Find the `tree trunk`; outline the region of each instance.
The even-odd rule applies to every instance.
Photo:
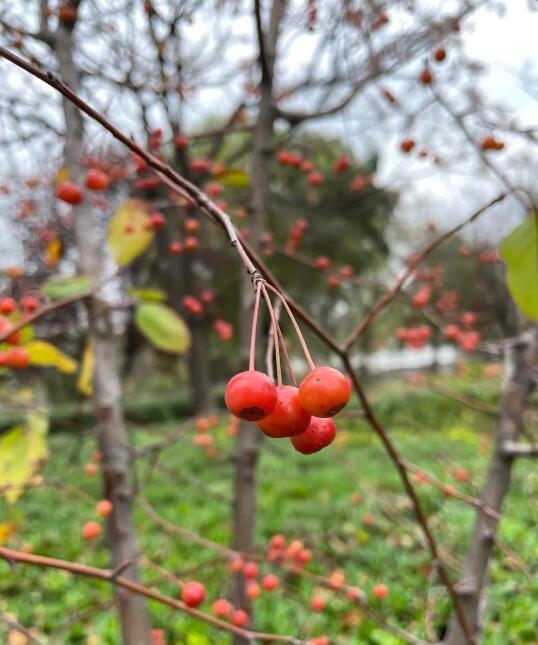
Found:
[[[484,504],[495,511],[500,512],[504,499],[509,491],[513,461],[513,457],[506,454],[506,442],[516,442],[522,430],[525,406],[538,381],[538,327],[534,327],[520,336],[512,346],[508,348],[505,360],[505,377],[495,445],[484,487],[480,497]],[[473,535],[467,553],[457,590],[466,619],[478,643],[481,636],[482,624],[490,566],[497,533],[497,521],[477,509]],[[461,645],[467,642],[456,617],[452,616],[444,642],[448,645]]]
[[[129,481],[130,453],[122,414],[120,368],[122,353],[122,339],[126,329],[125,312],[112,311],[110,307],[122,297],[118,279],[107,283],[93,299],[88,309],[90,333],[94,341],[96,364],[93,382],[93,402],[98,425],[98,443],[102,456],[104,495],[113,503],[113,510],[108,519],[108,535],[114,568],[122,566],[122,575],[133,581],[139,580],[136,558],[140,555],[136,544],[131,505],[132,494]],[[106,254],[105,223],[98,221],[100,214],[86,202],[75,208],[75,233],[77,244],[79,270],[95,279],[102,277],[105,270],[113,268],[112,260]],[[150,623],[145,600],[141,596],[115,588],[121,626],[122,640],[125,645],[151,645]],[[65,162],[71,179],[78,182],[82,181],[82,165],[84,153],[82,116],[70,102],[64,99],[63,106],[65,121]],[[62,79],[76,93],[79,89],[79,76],[73,60],[72,27],[60,23],[54,41]]]
[[[265,65],[261,64],[262,71],[261,91],[258,115],[254,131],[251,170],[250,216],[249,221],[250,240],[254,247],[258,248],[265,226],[269,200],[270,176],[270,165],[273,154],[273,74],[275,53],[280,23],[284,12],[285,0],[273,0],[268,32],[263,35],[263,46],[260,46],[260,64],[263,51],[265,56]],[[235,466],[233,512],[233,548],[239,551],[253,552],[255,543],[256,483],[256,468],[259,450],[263,436],[253,424],[242,421],[239,426],[235,448]],[[250,280],[244,279],[242,285],[240,317],[240,328],[242,340],[241,355],[241,369],[246,369],[248,361],[249,335],[253,304],[253,290]],[[245,592],[245,580],[240,572],[234,576],[233,599],[235,604],[244,608],[251,613],[251,607]],[[235,636],[233,642],[237,645],[246,643],[245,639]]]

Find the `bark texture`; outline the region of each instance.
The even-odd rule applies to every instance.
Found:
[[[120,567],[123,576],[135,582],[139,581],[136,559],[139,554],[136,542],[131,506],[132,494],[130,483],[130,454],[121,405],[122,392],[120,375],[123,341],[126,328],[125,313],[110,309],[122,297],[119,281],[110,280],[94,297],[88,308],[90,332],[94,345],[96,357],[93,385],[93,400],[98,432],[98,444],[102,457],[104,496],[112,502],[113,510],[108,519],[108,537],[114,567]],[[99,220],[99,213],[86,202],[75,208],[75,233],[80,271],[97,279],[114,268],[111,259],[106,256],[106,245],[103,239],[105,227]],[[115,591],[121,626],[122,640],[125,645],[151,645],[150,624],[145,600],[140,596],[118,587]],[[82,116],[70,102],[64,99],[63,106],[65,121],[65,162],[71,179],[82,184],[82,163],[84,155],[84,130]],[[72,26],[60,24],[53,40],[62,79],[75,92],[79,91],[80,79],[73,57]]]
[[[505,447],[517,441],[523,429],[523,417],[527,401],[538,383],[538,327],[533,327],[518,338],[507,350],[505,361],[505,373],[495,446],[480,499],[491,509],[500,512],[504,500],[509,492],[514,455],[509,454]],[[475,636],[476,642],[480,642],[490,568],[497,534],[497,521],[477,509],[473,534],[470,542],[457,589],[465,615],[466,621]],[[448,645],[461,645],[467,643],[458,620],[453,616],[450,621],[448,632],[444,641]]]
[[[268,28],[265,32],[261,26],[261,17],[259,13],[259,5],[255,1],[255,11],[258,24],[258,37],[260,45],[261,90],[258,115],[252,139],[251,182],[249,220],[250,240],[254,248],[258,248],[262,234],[265,228],[269,200],[270,178],[270,166],[273,154],[273,124],[274,118],[273,95],[273,71],[280,24],[284,13],[286,0],[274,0],[271,9]],[[233,514],[233,546],[236,550],[250,552],[254,551],[255,536],[256,496],[256,467],[261,443],[263,436],[253,424],[246,422],[240,422],[235,448],[235,464]],[[243,341],[241,355],[241,369],[246,369],[248,361],[250,327],[253,305],[253,289],[249,280],[244,279],[242,286],[240,320],[241,337]],[[251,607],[245,592],[245,581],[241,573],[234,577],[233,591],[234,603],[251,612]],[[246,640],[234,636],[234,644],[244,644]]]

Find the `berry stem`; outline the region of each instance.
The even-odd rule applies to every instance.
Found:
[[[276,294],[282,303],[293,325],[298,338],[303,350],[306,359],[309,366],[310,370],[314,370],[315,366],[305,340],[301,332],[298,324],[292,312],[285,299],[278,290],[268,283],[266,283],[266,287]]]
[[[267,290],[264,284],[260,283],[263,294],[269,310],[272,324],[274,341],[277,378],[277,386],[282,386],[282,375],[280,351],[280,340],[278,332],[278,326],[270,298],[269,297]]]
[[[261,290],[261,281],[256,287],[254,308],[253,312],[252,325],[250,346],[249,365],[249,370],[252,371],[255,369],[255,352],[257,323],[258,319]]]
[[[279,336],[285,359],[287,372],[291,382],[292,382],[292,385],[296,386],[296,381],[291,362],[279,321],[280,316],[281,304],[279,299],[274,307],[275,316],[277,323],[277,329]]]

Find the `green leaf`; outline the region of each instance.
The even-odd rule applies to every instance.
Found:
[[[50,298],[54,300],[59,299],[66,298],[80,294],[90,289],[92,285],[90,278],[82,275],[75,275],[77,276],[65,277],[59,277],[53,278],[46,282],[42,287],[42,291]]]
[[[48,456],[48,452],[46,438],[48,430],[48,417],[43,410],[34,410],[28,414],[25,425],[13,427],[0,437],[0,486],[13,485],[4,493],[6,500],[10,503],[14,503],[22,493],[24,489],[16,486],[31,481],[42,463]]]
[[[538,213],[526,218],[524,222],[513,230],[501,243],[500,250],[507,267],[507,283],[511,296],[524,314],[530,318],[538,321],[538,237],[537,233],[538,223]]]
[[[23,345],[30,355],[30,364],[45,367],[56,367],[61,373],[71,374],[77,371],[77,362],[52,344],[41,340],[34,340]]]
[[[117,210],[110,221],[108,235],[108,245],[112,255],[117,264],[121,266],[129,263],[144,252],[152,242],[154,234],[153,230],[146,227],[150,219],[149,210],[145,203],[139,200],[128,199]]]
[[[181,354],[185,353],[190,347],[190,332],[184,321],[173,310],[166,306],[159,303],[142,303],[136,308],[135,317],[135,324],[144,336],[158,349],[165,352]]]
[[[229,168],[225,170],[217,176],[217,181],[228,188],[239,189],[248,187],[250,179],[248,173],[240,169]]]
[[[161,302],[166,300],[167,296],[166,292],[158,289],[145,288],[143,289],[132,288],[128,290],[129,295],[134,298],[141,301],[157,302]]]

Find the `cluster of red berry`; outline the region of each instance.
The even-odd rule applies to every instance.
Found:
[[[23,369],[28,367],[30,363],[30,356],[27,350],[23,347],[18,347],[23,338],[21,331],[14,331],[11,335],[10,333],[15,327],[14,322],[7,316],[11,315],[20,316],[19,309],[22,313],[23,318],[39,309],[39,301],[36,297],[28,295],[21,298],[18,304],[14,298],[8,297],[0,297],[0,337],[7,336],[4,342],[12,347],[0,352],[0,367],[9,367],[19,369]],[[13,319],[18,322],[18,318]]]
[[[331,367],[315,367],[294,317],[285,300],[274,288],[260,281],[257,285],[256,301],[253,318],[250,364],[249,369],[232,377],[226,386],[225,401],[231,413],[238,418],[253,422],[270,438],[290,438],[295,449],[304,454],[312,454],[329,445],[335,439],[336,427],[332,417],[348,403],[351,395],[350,381],[339,371]],[[267,287],[275,292],[282,302],[294,325],[311,370],[297,388],[291,371],[292,385],[283,385],[280,371],[279,342],[284,342],[267,293]],[[260,291],[263,291],[271,314],[277,361],[277,384],[266,374],[254,369],[255,338]],[[286,357],[287,353],[283,344]]]

